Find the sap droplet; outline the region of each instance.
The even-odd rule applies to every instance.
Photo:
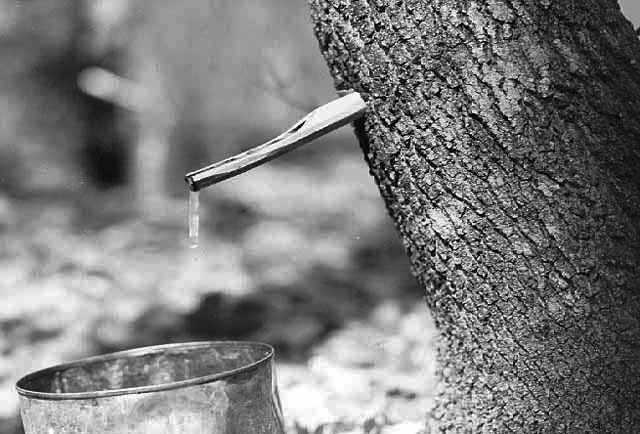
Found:
[[[189,191],[188,210],[188,221],[189,239],[190,243],[189,247],[194,248],[198,247],[199,229],[199,191]]]

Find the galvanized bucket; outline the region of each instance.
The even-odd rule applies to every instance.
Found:
[[[26,434],[121,434],[210,434],[284,434],[283,420],[274,372],[274,349],[266,344],[247,342],[197,342],[147,347],[85,359],[52,367],[26,375],[16,385],[20,398],[21,414]]]

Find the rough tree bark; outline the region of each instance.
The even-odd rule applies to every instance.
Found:
[[[640,42],[614,0],[390,0],[310,0],[315,31],[337,88],[361,91],[371,110],[356,127],[363,151],[410,257],[413,271],[426,289],[427,299],[440,333],[438,348],[439,395],[428,419],[429,432],[628,433],[640,431]]]

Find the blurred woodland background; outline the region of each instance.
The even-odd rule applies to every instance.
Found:
[[[165,0],[0,0],[0,331],[0,434],[20,433],[14,382],[25,373],[67,360],[138,346],[198,339],[252,339],[276,346],[285,417],[296,432],[330,432],[361,427],[362,432],[406,421],[420,421],[430,400],[433,329],[418,286],[352,133],[347,127],[275,161],[203,192],[200,248],[188,249],[184,173],[269,140],[317,106],[336,97],[312,31],[305,0],[191,0],[185,3]],[[640,26],[640,5],[634,0],[620,2],[628,17]]]

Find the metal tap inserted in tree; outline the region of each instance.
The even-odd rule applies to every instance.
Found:
[[[285,434],[281,409],[274,372],[274,348],[265,344],[249,342],[198,342],[148,347],[99,356],[48,368],[28,375],[19,380],[16,387],[19,394],[22,419],[26,434],[137,434],[158,433],[175,434],[232,433],[255,434]]]
[[[245,152],[187,174],[185,178],[192,191],[197,191],[247,171],[349,123],[361,117],[366,109],[366,104],[359,93],[351,92],[318,108],[310,113],[276,138]]]

